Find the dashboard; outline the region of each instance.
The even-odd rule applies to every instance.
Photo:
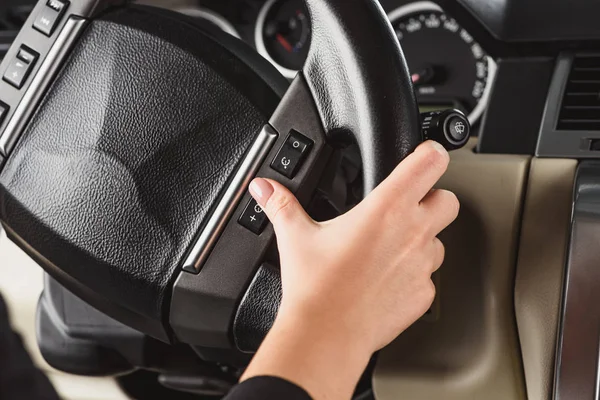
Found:
[[[548,278],[547,252],[539,259],[541,279],[519,279],[524,269],[521,248],[526,244],[540,247],[538,243],[552,243],[545,250],[563,250],[566,237],[537,237],[564,231],[570,216],[576,159],[600,158],[600,24],[596,23],[600,8],[598,0],[380,0],[405,53],[421,111],[454,108],[464,111],[480,133],[475,151],[463,151],[443,183],[465,200],[468,229],[461,227],[446,237],[462,242],[448,248],[461,249],[466,231],[472,231],[475,254],[454,259],[454,266],[463,266],[468,285],[453,288],[452,274],[440,276],[444,322],[431,336],[426,331],[382,354],[375,380],[381,398],[407,392],[406,373],[417,377],[423,394],[443,390],[425,398],[482,398],[488,392],[497,398],[519,398],[500,395],[520,391],[522,376],[514,373],[515,361],[521,357],[530,399],[550,398],[553,381],[562,375],[554,374],[555,336],[546,299],[552,291],[559,305],[563,278],[562,252],[551,256],[558,261],[554,278]],[[178,11],[245,41],[291,81],[303,66],[311,47],[312,29],[303,0],[135,0],[140,3]],[[8,0],[8,12],[4,14],[0,6],[0,61],[31,8],[25,4],[32,0]],[[524,296],[512,297],[516,251],[518,250],[516,289],[526,285],[545,292],[539,297],[533,290],[528,301]],[[438,368],[440,359],[449,367],[455,366],[469,384],[447,386],[449,368]],[[555,214],[564,189],[564,219],[546,217]],[[595,347],[596,337],[585,338],[574,333],[575,340]],[[464,335],[466,325],[455,322],[468,320],[469,330],[485,343]],[[22,296],[25,292],[11,280],[12,287],[2,289]],[[416,375],[409,369],[416,360],[421,369]],[[42,280],[29,298],[37,300]],[[348,168],[348,175],[357,176],[357,168]],[[455,300],[465,301],[457,306],[453,315],[452,305]],[[507,255],[507,260],[496,261],[496,254]],[[473,379],[472,371],[487,371]],[[432,372],[428,378],[417,375],[424,371]],[[590,371],[595,375],[597,363],[595,359]],[[478,305],[469,314],[468,304]],[[510,342],[520,338],[522,347]],[[576,384],[583,382],[580,376],[574,376]],[[554,281],[556,292],[547,288]],[[514,332],[515,310],[518,335]],[[525,282],[541,282],[545,285],[531,285]],[[38,348],[32,334],[30,344]],[[546,304],[536,307],[539,298]],[[519,215],[525,218],[521,229]],[[33,323],[26,328],[33,334]],[[486,153],[499,156],[485,158]],[[595,380],[589,380],[593,391]]]
[[[382,0],[382,4],[405,53],[420,106],[422,112],[455,107],[466,114],[472,124],[476,124],[481,118],[487,106],[497,67],[495,61],[467,29],[461,26],[460,22],[435,3],[428,1]],[[142,3],[168,8],[202,20],[244,41],[255,49],[287,78],[291,80],[302,67],[309,51],[312,33],[307,8],[302,0],[239,0],[188,2],[175,3],[171,1],[143,0]]]

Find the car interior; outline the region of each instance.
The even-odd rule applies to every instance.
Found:
[[[446,248],[445,264],[433,277],[438,292],[432,307],[420,320],[374,356],[355,390],[355,399],[597,400],[598,396],[600,317],[591,312],[600,292],[600,162],[600,2],[589,0],[4,0],[0,5],[0,293],[9,307],[12,327],[21,335],[30,354],[63,399],[221,399],[234,386],[273,323],[282,297],[278,254],[273,228],[246,188],[255,175],[275,179],[290,189],[316,221],[325,221],[351,210],[424,140],[435,139],[451,151],[451,166],[437,186],[455,192],[461,203],[460,216],[440,237]]]

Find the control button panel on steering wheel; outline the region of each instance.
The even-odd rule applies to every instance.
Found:
[[[271,167],[278,172],[292,180],[302,165],[313,144],[312,141],[296,131],[292,131],[272,162]]]
[[[29,76],[33,68],[38,57],[37,53],[34,52],[23,46],[22,45],[17,55],[10,63],[3,77],[4,81],[10,84],[20,90]]]
[[[254,233],[258,235],[263,231],[266,226],[268,222],[266,215],[263,210],[254,199],[251,199],[244,210],[239,219],[238,222],[247,229]]]

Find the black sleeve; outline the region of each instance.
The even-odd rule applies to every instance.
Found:
[[[271,377],[255,377],[241,383],[234,387],[228,395],[222,400],[279,400],[283,399],[288,400],[313,400],[305,390],[294,384],[281,378]]]
[[[10,327],[8,316],[8,311],[4,302],[0,295],[0,398],[3,400],[58,400],[58,396],[51,385],[47,377],[40,371],[36,368],[24,347],[21,339]]]

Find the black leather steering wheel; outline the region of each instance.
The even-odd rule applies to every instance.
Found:
[[[5,81],[0,82],[0,100],[11,109],[0,127],[0,219],[10,238],[67,288],[111,317],[166,342],[179,341],[204,347],[252,351],[259,344],[275,316],[281,291],[272,227],[260,225],[246,186],[255,175],[276,179],[296,193],[303,205],[309,202],[335,148],[351,142],[357,143],[362,157],[364,192],[371,192],[422,140],[418,110],[407,66],[399,42],[377,0],[307,0],[312,22],[313,38],[307,63],[289,87],[279,73],[242,42],[183,17],[150,8],[95,0],[68,3],[50,36],[31,27],[48,2],[41,0],[0,68],[2,75],[23,48],[38,54],[21,89]]]

